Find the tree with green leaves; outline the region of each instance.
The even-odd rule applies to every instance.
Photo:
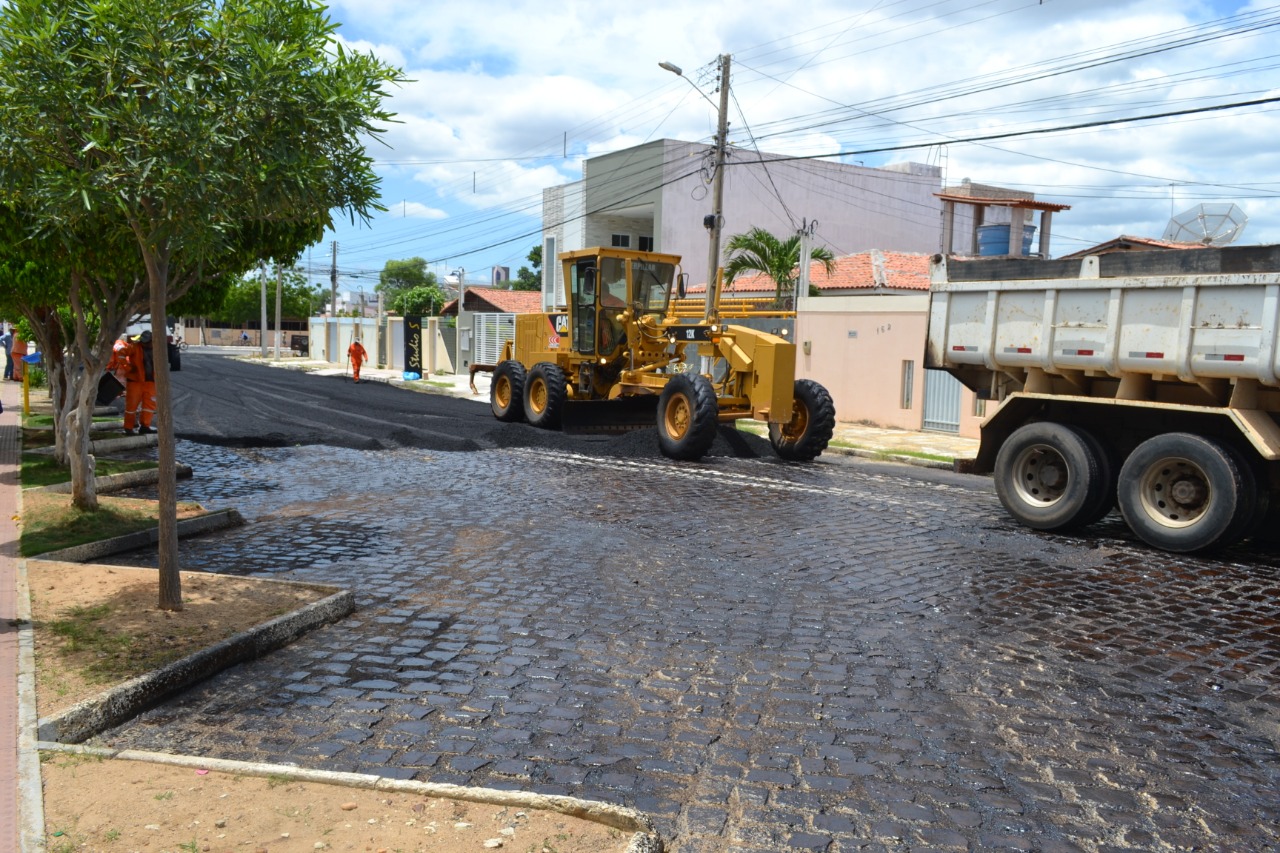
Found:
[[[775,302],[779,305],[783,304],[785,294],[793,293],[799,273],[800,253],[800,236],[796,234],[783,242],[765,229],[753,227],[748,232],[731,236],[726,244],[726,251],[731,253],[724,267],[724,280],[727,287],[744,274],[765,274],[775,283]],[[828,273],[834,270],[834,255],[824,247],[814,247],[811,251],[811,260],[821,262]]]
[[[518,271],[516,277],[512,281],[512,289],[520,291],[540,291],[542,287],[542,279],[541,275],[543,249],[541,244],[534,246],[527,256],[532,268],[522,266]]]
[[[106,255],[109,271],[133,269],[143,283],[153,327],[157,391],[162,407],[169,394],[164,324],[169,303],[209,277],[249,269],[248,256],[290,263],[329,226],[334,209],[365,218],[378,206],[378,180],[363,142],[393,117],[382,106],[387,86],[403,80],[401,72],[371,55],[343,48],[322,5],[304,0],[10,0],[0,8],[0,188],[28,216],[31,232],[52,236],[63,250],[73,312],[79,313],[77,280],[95,276],[95,263]],[[179,610],[182,605],[177,556],[176,491],[173,424],[163,416],[159,422],[159,607]],[[76,340],[76,358],[109,349],[101,339],[112,324],[103,317],[95,340]],[[126,281],[116,281],[112,297],[129,290]]]
[[[283,274],[283,283],[281,297],[281,318],[274,318],[276,277],[273,273],[267,277],[268,303],[269,317],[277,328],[282,318],[302,319],[310,316],[313,309],[323,304],[328,298],[328,287],[311,286],[303,274],[293,269],[286,269]],[[211,321],[238,326],[261,319],[261,292],[263,285],[262,272],[253,272],[236,280],[228,289],[221,304],[206,313]]]
[[[439,285],[433,284],[429,286],[421,286],[398,292],[388,308],[403,316],[419,315],[426,316],[435,316],[448,300]]]
[[[402,260],[388,260],[380,274],[380,279],[374,290],[382,294],[386,308],[402,315],[433,314],[447,301],[435,274],[427,269],[427,262],[421,257]]]

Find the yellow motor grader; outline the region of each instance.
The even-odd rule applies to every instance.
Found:
[[[715,440],[719,424],[747,417],[768,423],[770,442],[781,459],[811,461],[825,449],[835,428],[834,404],[826,389],[810,379],[795,380],[796,347],[785,337],[721,321],[719,289],[708,295],[702,318],[678,310],[688,277],[679,273],[680,256],[606,248],[592,248],[561,254],[568,305],[553,312],[517,315],[514,340],[506,343],[499,364],[473,366],[473,370],[493,371],[490,398],[494,416],[505,422],[524,420],[535,426],[572,432],[613,432],[656,426],[661,451],[670,458],[695,461],[705,455]]]

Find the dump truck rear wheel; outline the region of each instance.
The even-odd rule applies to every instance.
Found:
[[[659,445],[663,454],[670,458],[680,460],[696,460],[702,458],[714,442],[718,427],[718,404],[710,380],[700,375],[675,375],[665,386],[659,398],[657,416],[657,426]]]
[[[1254,517],[1256,494],[1249,489],[1249,472],[1243,473],[1234,454],[1214,441],[1188,433],[1165,433],[1139,444],[1124,463],[1119,477],[1118,502],[1129,528],[1143,541],[1157,548],[1178,553],[1197,552],[1228,544],[1231,539],[1243,534]]]
[[[1001,446],[995,462],[994,479],[997,494],[1006,511],[1022,524],[1037,530],[1052,531],[1070,530],[1098,520],[1102,505],[1107,501],[1109,476],[1105,469],[1100,445],[1072,426],[1046,422],[1025,424],[1010,435]]]
[[[786,424],[770,423],[769,428],[770,442],[780,458],[791,461],[811,461],[825,450],[834,432],[835,424],[834,404],[830,395],[822,385],[810,379],[799,379],[794,384],[792,419]]]
[[[516,422],[523,419],[523,397],[526,374],[523,364],[514,360],[500,362],[494,372],[490,390],[491,406],[494,415],[498,420],[506,422]]]
[[[526,378],[524,389],[524,410],[527,421],[533,426],[548,429],[559,429],[563,407],[567,396],[565,374],[559,366],[546,362],[540,362],[532,367]]]
[[[1073,427],[1075,431],[1087,444],[1097,463],[1099,488],[1095,505],[1082,513],[1077,522],[1077,526],[1085,526],[1093,524],[1107,516],[1116,505],[1117,473],[1119,467],[1107,447],[1090,431],[1077,427]]]

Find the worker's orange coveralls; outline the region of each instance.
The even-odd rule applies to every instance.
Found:
[[[144,343],[131,339],[127,350],[124,354],[126,365],[126,401],[124,417],[124,428],[126,432],[133,431],[136,422],[147,432],[152,431],[152,422],[157,408],[153,366],[149,343]]]
[[[359,341],[357,340],[351,343],[348,350],[348,355],[352,365],[353,373],[353,378],[355,382],[359,381],[362,362],[368,358],[367,352]]]

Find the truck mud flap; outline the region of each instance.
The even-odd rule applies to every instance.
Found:
[[[562,432],[572,434],[620,433],[656,426],[658,395],[641,395],[608,400],[569,400],[564,403],[561,419]]]

